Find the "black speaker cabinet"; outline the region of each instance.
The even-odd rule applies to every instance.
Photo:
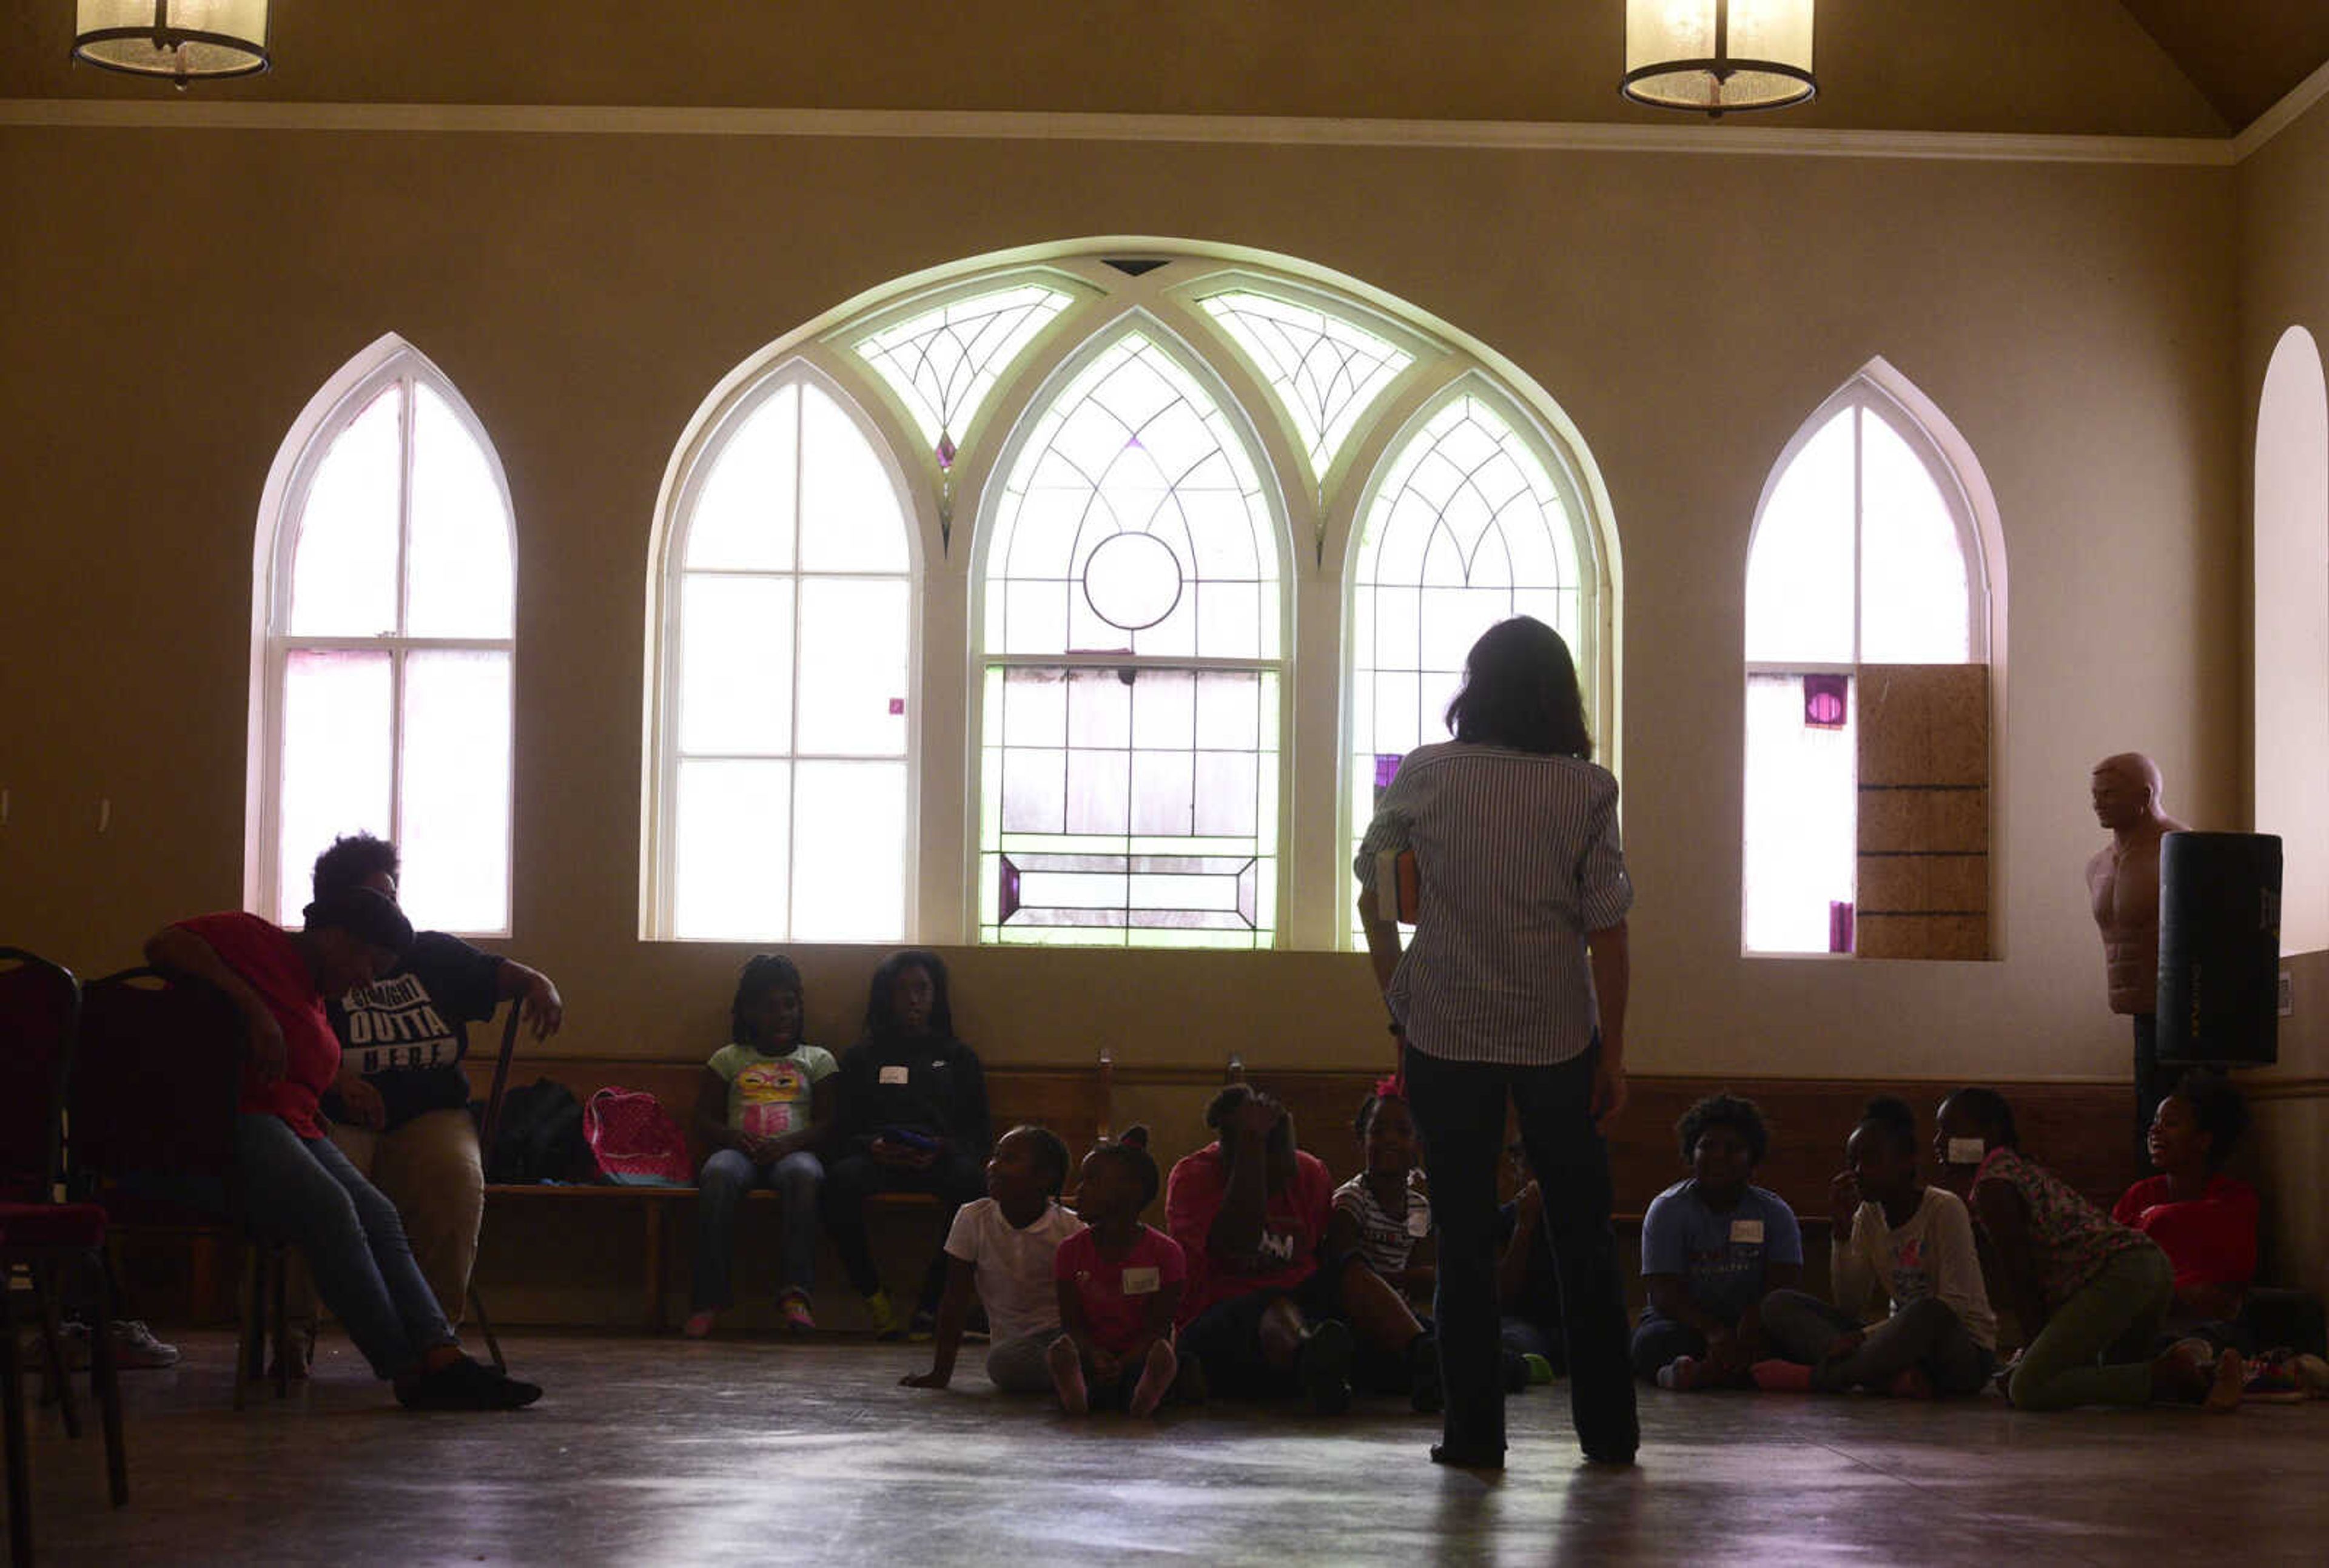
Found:
[[[2277,1061],[2277,998],[2282,843],[2277,836],[2210,832],[2174,832],[2162,838],[2160,959],[2157,1001],[2157,1056],[2162,1063],[2272,1064]]]

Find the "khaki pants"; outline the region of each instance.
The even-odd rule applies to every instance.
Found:
[[[466,1109],[445,1109],[426,1112],[387,1134],[352,1125],[333,1125],[331,1139],[399,1211],[416,1263],[451,1325],[461,1323],[478,1242],[484,1197],[484,1177],[474,1121]],[[295,1256],[288,1281],[288,1318],[297,1324],[312,1324],[316,1316],[315,1294],[304,1263]]]

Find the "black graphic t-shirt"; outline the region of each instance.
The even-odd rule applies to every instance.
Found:
[[[382,1097],[391,1130],[430,1110],[466,1107],[470,1097],[467,1081],[459,1064],[467,1048],[467,1025],[490,1020],[499,1003],[501,959],[445,932],[420,932],[402,968],[328,1006],[329,1017],[344,1050],[344,1067],[361,1072]],[[325,1112],[336,1121],[353,1122],[335,1095],[325,1100]]]

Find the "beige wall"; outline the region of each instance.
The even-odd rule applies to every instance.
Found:
[[[2304,326],[2318,342],[2329,342],[2329,215],[2319,195],[2329,176],[2329,102],[2317,106],[2239,166],[2240,264],[2239,331],[2243,438],[2252,450],[2259,395],[2274,346],[2289,326]],[[2275,1247],[2293,1280],[2329,1294],[2329,953],[2313,952],[2291,959],[2296,1013],[2281,1023],[2279,1066],[2255,1076],[2260,1160],[2273,1200],[2269,1219]],[[2258,669],[2254,682],[2268,690],[2286,672]],[[2314,811],[2323,808],[2323,780],[2316,775],[2309,783]],[[2329,700],[2315,685],[2314,702]]]
[[[566,987],[574,1051],[695,1054],[715,1044],[740,949],[637,941],[641,612],[652,510],[673,442],[712,385],[756,348],[854,293],[915,269],[999,248],[1091,234],[1141,232],[1262,247],[1344,271],[1404,298],[1508,354],[1573,417],[1607,478],[1624,556],[1627,828],[1636,882],[1635,1066],[1644,1072],[1997,1077],[2099,1076],[2124,1071],[2125,1033],[2107,1015],[2078,868],[2098,837],[2083,802],[2089,763],[2129,746],[2154,752],[2193,822],[2231,825],[2244,815],[2233,177],[2223,169],[1698,156],[938,141],[0,129],[0,295],[13,303],[0,356],[7,571],[0,579],[0,930],[90,972],[128,962],[159,921],[239,899],[252,527],[269,461],[297,411],[347,355],[395,329],[455,379],[499,445],[521,530],[515,950]],[[2011,555],[2011,650],[1999,742],[1998,961],[1976,966],[1744,960],[1738,956],[1741,588],[1747,527],[1769,465],[1802,418],[1880,352],[1939,403],[1986,465]],[[1385,1044],[1363,960],[1351,955],[958,954],[965,1034],[998,1060],[1078,1059],[1106,1039],[1124,1062],[1353,1062]],[[807,953],[817,1034],[845,1037],[872,950]]]

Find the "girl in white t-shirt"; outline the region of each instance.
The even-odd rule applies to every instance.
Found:
[[[1751,1369],[1759,1387],[1845,1392],[1856,1387],[1907,1398],[1977,1393],[1994,1371],[1996,1332],[1966,1204],[1954,1193],[1925,1184],[1918,1173],[1918,1141],[1913,1110],[1896,1097],[1871,1100],[1846,1145],[1847,1168],[1834,1178],[1831,1273],[1836,1300],[1834,1306],[1799,1290],[1776,1290],[1765,1299],[1760,1315],[1767,1343],[1778,1354]],[[1872,1327],[1865,1311],[1881,1293],[1890,1315]]]
[[[1083,1226],[1078,1216],[1057,1202],[1067,1176],[1069,1155],[1062,1140],[1047,1129],[1023,1124],[998,1139],[985,1169],[988,1196],[961,1205],[943,1248],[948,1259],[946,1284],[936,1318],[931,1370],[901,1379],[903,1386],[942,1390],[950,1383],[973,1290],[987,1312],[991,1337],[985,1368],[993,1384],[1004,1393],[1051,1393],[1053,1385],[1046,1351],[1061,1333],[1053,1262],[1061,1242]]]
[[[1358,1252],[1380,1276],[1409,1300],[1429,1302],[1434,1287],[1437,1244],[1429,1201],[1418,1171],[1419,1146],[1413,1115],[1395,1079],[1381,1082],[1362,1106],[1353,1126],[1364,1162],[1363,1171],[1336,1189],[1326,1242],[1327,1255],[1338,1259]]]

